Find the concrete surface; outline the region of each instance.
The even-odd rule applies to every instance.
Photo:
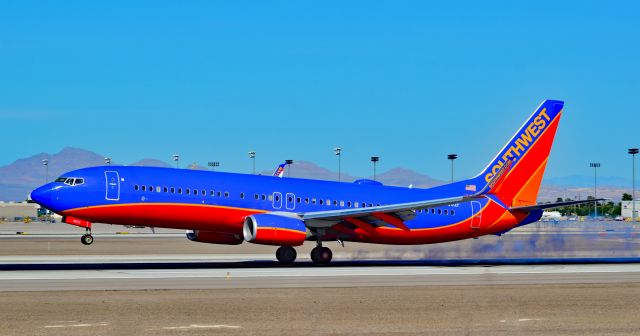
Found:
[[[0,335],[254,335],[556,335],[637,335],[640,331],[640,300],[640,284],[631,284],[575,285],[437,286],[295,289],[154,290],[148,291],[83,291],[2,293],[0,309]]]

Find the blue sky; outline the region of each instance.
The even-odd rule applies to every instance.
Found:
[[[65,146],[80,147],[112,156],[116,162],[130,163],[146,156],[170,161],[171,154],[180,153],[183,163],[220,161],[224,171],[250,172],[251,164],[246,152],[256,150],[258,169],[270,169],[283,159],[305,160],[336,169],[335,145],[343,148],[343,171],[360,176],[371,174],[370,155],[380,156],[379,172],[399,165],[445,180],[449,173],[448,152],[458,153],[457,176],[472,176],[484,166],[545,97],[567,101],[547,172],[548,177],[593,173],[588,167],[590,161],[602,162],[601,175],[630,176],[629,147],[639,147],[640,9],[634,2],[544,1],[519,2],[339,1],[225,1],[120,1],[98,2],[74,1],[3,1],[0,6],[0,140],[5,144],[0,166],[40,152],[56,152]]]

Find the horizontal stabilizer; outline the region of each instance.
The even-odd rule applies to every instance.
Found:
[[[534,205],[533,206],[529,206],[513,207],[508,210],[515,211],[528,212],[536,210],[542,210],[561,207],[566,206],[587,203],[592,203],[598,201],[605,201],[609,199],[600,198],[602,199],[593,199],[585,200],[571,201],[551,203]]]

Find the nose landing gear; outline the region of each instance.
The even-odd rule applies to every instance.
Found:
[[[91,230],[88,228],[87,227],[86,234],[81,237],[81,240],[82,244],[86,245],[90,245],[93,243],[94,239],[92,235],[91,234]]]

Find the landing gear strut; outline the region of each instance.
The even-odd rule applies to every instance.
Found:
[[[278,248],[276,252],[276,256],[280,264],[286,265],[294,262],[297,256],[297,252],[296,251],[293,247],[289,246],[282,246]]]
[[[313,248],[310,254],[312,260],[314,264],[322,265],[326,265],[331,261],[332,257],[332,251],[328,248],[322,246],[322,237],[324,234],[323,230],[318,230],[317,237],[317,247]]]
[[[324,265],[329,263],[331,261],[332,257],[332,252],[329,248],[320,246],[316,246],[318,247],[313,248],[311,252],[311,258],[314,264]]]
[[[86,245],[90,245],[92,244],[94,240],[92,235],[91,234],[91,230],[88,228],[87,227],[86,234],[81,237],[81,240],[82,244]]]

